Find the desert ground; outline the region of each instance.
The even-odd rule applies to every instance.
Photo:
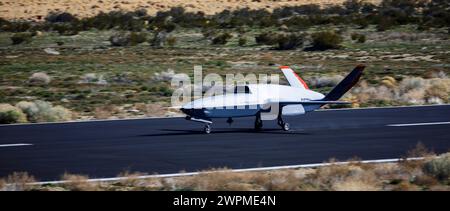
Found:
[[[81,18],[93,16],[101,12],[105,12],[121,10],[126,11],[132,11],[142,9],[147,10],[148,14],[154,15],[156,12],[168,10],[173,7],[181,6],[190,12],[203,12],[206,14],[212,14],[226,10],[232,10],[240,8],[263,9],[271,10],[285,6],[295,6],[309,4],[329,5],[342,4],[345,0],[278,0],[274,1],[268,0],[172,0],[168,1],[154,0],[101,0],[11,0],[0,0],[0,17],[7,19],[18,19],[41,20],[50,12],[69,12]],[[368,2],[376,3],[380,3],[380,0],[371,0]]]

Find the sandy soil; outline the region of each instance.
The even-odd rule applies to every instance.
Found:
[[[180,6],[184,7],[188,11],[194,11],[192,12],[202,11],[208,14],[213,14],[227,9],[232,10],[238,8],[243,8],[248,7],[252,9],[259,9],[264,8],[271,10],[278,7],[294,5],[315,4],[325,5],[336,4],[341,4],[345,0],[165,0],[76,0],[0,0],[0,17],[7,19],[23,19],[42,20],[50,11],[66,11],[81,17],[86,17],[93,16],[102,11],[105,12],[116,10],[122,10],[127,11],[139,9],[146,9],[149,14],[154,14],[158,11],[171,9],[171,7]],[[382,0],[366,0],[369,2],[377,3]]]

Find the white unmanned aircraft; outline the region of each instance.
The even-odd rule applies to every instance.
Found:
[[[278,124],[285,132],[290,129],[289,124],[283,121],[282,117],[286,116],[301,115],[318,109],[327,104],[347,104],[348,102],[337,101],[359,81],[365,66],[359,65],[330,92],[326,96],[320,93],[310,90],[305,82],[288,66],[281,66],[280,68],[291,86],[268,84],[252,84],[236,87],[234,93],[203,98],[192,101],[182,106],[180,110],[187,115],[185,119],[206,124],[203,131],[208,134],[211,132],[212,118],[228,118],[227,123],[232,124],[233,118],[254,116],[256,117],[254,126],[255,130],[260,130],[263,126],[262,121],[265,120],[277,119]]]

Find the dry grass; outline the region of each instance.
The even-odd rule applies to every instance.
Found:
[[[319,190],[342,191],[375,191],[384,190],[393,191],[442,190],[450,190],[450,180],[448,172],[450,154],[445,154],[437,157],[428,151],[422,144],[418,144],[409,154],[415,156],[427,156],[423,161],[404,160],[398,163],[364,164],[357,159],[349,160],[348,164],[339,164],[334,160],[330,160],[332,165],[315,168],[308,168],[284,170],[249,172],[233,172],[229,169],[212,169],[193,176],[189,176],[166,178],[149,178],[143,179],[137,178],[143,174],[137,173],[123,172],[117,176],[125,178],[115,182],[88,182],[88,176],[64,174],[62,179],[67,181],[67,183],[56,185],[40,187],[36,187],[32,190],[47,190],[53,191],[58,190],[89,191],[107,190],[111,191],[158,190],[227,191],[315,191]],[[0,188],[8,187],[8,190],[31,190],[26,184],[35,180],[27,174],[21,173],[15,173],[4,181],[0,180]],[[5,186],[6,182],[15,186]]]
[[[101,107],[96,107],[94,113],[94,117],[97,119],[106,119],[113,118],[113,117],[121,112],[120,108],[114,105],[108,104],[109,105],[99,106]]]
[[[370,85],[365,81],[362,81],[359,86],[352,89],[350,93],[345,96],[350,97],[354,97],[358,103],[367,103],[371,101],[380,101],[389,102],[395,104],[441,104],[449,102],[450,84],[450,79],[446,78],[436,78],[426,79],[418,77],[407,77],[398,82],[392,77],[386,76],[381,79],[381,84],[376,86]]]
[[[14,172],[14,173],[8,176],[4,181],[3,185],[3,189],[10,191],[23,191],[32,190],[33,186],[29,184],[32,183],[36,182],[35,178],[27,173],[25,172]]]
[[[60,180],[67,181],[67,182],[63,184],[64,189],[65,188],[74,191],[96,191],[101,190],[100,188],[100,184],[96,182],[90,182],[88,181],[89,177],[82,175],[78,175],[66,173],[64,173]]]

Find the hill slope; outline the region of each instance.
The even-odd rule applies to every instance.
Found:
[[[101,12],[107,12],[115,10],[122,10],[127,11],[139,9],[146,9],[149,14],[155,14],[157,11],[170,9],[171,7],[182,6],[188,11],[196,12],[201,11],[207,14],[213,14],[227,9],[231,10],[235,9],[248,7],[252,9],[260,9],[265,8],[269,10],[284,6],[288,6],[310,4],[328,5],[337,4],[341,4],[346,0],[172,0],[168,1],[160,0],[0,0],[0,17],[7,19],[29,19],[38,20],[44,18],[50,11],[66,11],[75,14],[79,17],[84,17],[93,16]],[[368,0],[368,2],[376,3],[380,2],[380,0]]]

